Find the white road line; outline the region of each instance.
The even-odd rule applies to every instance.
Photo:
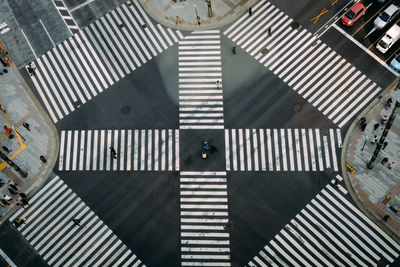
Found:
[[[138,164],[139,148],[139,130],[134,130],[134,162],[133,167],[134,165],[134,171],[137,171],[138,169]]]
[[[98,135],[99,131],[98,130],[94,130],[93,147],[93,159],[92,168],[94,171],[97,170],[97,164],[98,152],[97,154],[98,146]]]
[[[77,162],[78,142],[79,142],[78,137],[79,131],[75,130],[74,132],[73,145],[73,154],[72,167],[72,171],[75,171],[77,166],[76,167]]]
[[[173,138],[172,129],[169,129],[168,132],[168,164],[168,170],[171,171],[173,170],[173,157],[172,159],[173,152],[173,148],[172,144],[173,142]]]
[[[60,140],[60,144],[59,161],[59,166],[58,170],[61,171],[63,170],[64,155],[65,141],[65,131],[62,130],[61,133]]]
[[[159,169],[159,131],[160,130],[156,129],[154,131],[154,171],[158,171]]]
[[[122,171],[124,170],[125,166],[124,161],[125,163],[125,130],[121,130],[120,144],[120,148],[119,161],[120,166],[119,170]]]
[[[243,135],[243,129],[239,129],[238,132],[239,136],[239,140],[240,158],[240,170],[243,171],[245,170],[244,148]]]
[[[370,50],[365,47],[355,39],[335,24],[333,24],[332,27],[334,28],[345,36],[351,41],[363,50],[369,55],[373,58],[384,67],[391,72],[397,77],[398,75],[399,74],[392,69],[383,61],[377,56],[370,51]]]
[[[282,154],[283,168],[284,171],[287,171],[288,169],[287,159],[286,146],[285,129],[280,129],[281,143]]]
[[[35,57],[36,60],[37,58],[37,56],[30,43],[23,30],[21,28],[21,33],[22,33],[30,48]]]
[[[162,144],[161,151],[161,169],[163,172],[166,168],[166,131],[164,128],[161,133],[161,146]]]
[[[272,171],[273,171],[273,163],[272,146],[272,140],[271,129],[266,129],[267,147],[268,154],[268,158],[269,170]]]
[[[294,151],[292,135],[292,129],[287,129],[288,143],[289,153],[290,169],[291,171],[295,171]]]
[[[259,159],[258,155],[259,153],[258,144],[257,140],[258,140],[257,136],[257,132],[256,129],[253,129],[253,142],[254,152],[253,150],[254,156],[254,169],[255,171],[259,171]]]
[[[330,129],[330,137],[331,149],[332,153],[333,165],[334,171],[338,171],[338,165],[337,160],[336,149],[335,142],[334,133],[333,129]]]
[[[317,170],[316,164],[315,153],[314,143],[313,136],[313,130],[309,128],[308,133],[310,148],[311,160],[312,166],[312,170],[315,171]]]
[[[85,144],[85,140],[86,132],[85,130],[81,130],[80,132],[81,136],[80,141],[80,146],[79,163],[79,171],[81,171],[83,170],[84,158]]]
[[[303,152],[305,171],[309,171],[309,164],[308,157],[307,140],[306,131],[305,129],[301,129],[302,137]]]
[[[150,171],[152,170],[152,143],[153,141],[152,130],[148,130],[147,133],[147,146],[148,144],[147,151],[147,170]]]
[[[236,129],[231,129],[232,143],[232,156],[233,166],[233,170],[236,171],[238,170],[237,152],[236,132]]]
[[[132,150],[132,130],[128,130],[127,133],[127,163],[126,165],[127,171],[131,171],[132,159],[131,160]]]
[[[247,170],[250,171],[252,170],[252,166],[251,149],[251,142],[250,131],[249,129],[245,129],[246,146],[247,166]]]
[[[144,171],[145,169],[145,153],[146,145],[145,147],[146,130],[141,130],[141,141],[140,148],[141,152],[140,157],[140,170]]]
[[[274,151],[275,157],[276,171],[280,171],[280,157],[279,144],[279,140],[278,131],[277,129],[273,129],[274,143]]]
[[[298,171],[302,171],[301,151],[300,141],[299,130],[300,129],[295,129],[294,131],[295,133],[295,144],[296,149],[297,169]]]
[[[90,170],[91,151],[92,135],[92,130],[88,130],[87,138],[87,142],[86,157],[86,170]]]
[[[225,150],[226,166],[226,170],[229,171],[230,171],[230,155],[229,138],[229,130],[227,129],[224,130],[225,134]]]
[[[318,128],[316,129],[315,130],[315,136],[317,145],[318,161],[319,169],[320,171],[324,171],[323,161],[322,150],[320,135],[320,132]]]
[[[324,147],[325,156],[326,168],[331,168],[330,159],[329,148],[328,141],[328,137],[324,135],[323,137]]]

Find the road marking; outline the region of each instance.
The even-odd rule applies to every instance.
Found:
[[[46,28],[43,23],[41,19],[39,19],[39,21],[44,29],[51,42],[53,45],[54,48],[55,46],[55,44]]]
[[[87,0],[87,1],[81,4],[70,9],[70,13],[71,12],[77,11],[76,10],[81,8],[95,1],[96,0]]]
[[[17,267],[13,261],[6,255],[4,251],[0,248],[0,254],[7,263],[8,263],[10,267]]]
[[[32,47],[23,30],[21,28],[21,31],[29,46],[31,50],[35,57],[36,60],[37,56]]]
[[[363,50],[373,58],[384,67],[391,72],[396,76],[399,74],[392,69],[382,60],[377,56],[369,50],[366,48],[360,43],[338,26],[334,24],[333,27],[345,36],[351,41]]]

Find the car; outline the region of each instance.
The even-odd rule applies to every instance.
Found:
[[[364,15],[366,11],[366,7],[360,2],[358,2],[352,6],[343,16],[341,20],[341,21],[345,26],[349,27],[355,23],[358,19]]]
[[[397,72],[399,72],[400,68],[400,52],[398,55],[397,53],[390,63],[390,67],[396,71]]]
[[[384,28],[385,26],[389,24],[389,22],[393,20],[400,12],[400,6],[394,5],[396,4],[392,4],[386,8],[374,21],[374,27],[379,30],[380,29]]]

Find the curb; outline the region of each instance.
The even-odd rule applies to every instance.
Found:
[[[400,237],[396,234],[384,223],[381,220],[362,204],[357,194],[354,189],[349,177],[346,167],[347,157],[347,151],[348,141],[353,131],[361,117],[362,117],[373,109],[381,100],[384,95],[384,93],[397,83],[397,78],[392,84],[388,86],[386,90],[383,91],[359,114],[351,124],[347,132],[344,140],[342,144],[342,151],[341,160],[342,174],[348,191],[352,199],[363,213],[380,228],[394,240],[400,245]]]

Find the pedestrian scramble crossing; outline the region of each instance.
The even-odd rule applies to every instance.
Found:
[[[58,171],[120,171],[179,171],[179,130],[165,129],[151,129],[145,130],[73,130],[61,131]],[[117,159],[112,158],[110,147],[113,147],[117,153]]]
[[[347,192],[340,184],[335,185],[332,179],[332,185],[328,185],[298,214],[247,264],[251,267],[260,266],[375,266],[378,264],[391,263],[399,256],[400,246],[377,226],[346,198]],[[336,179],[341,182],[342,178],[338,175]]]
[[[219,30],[209,30],[207,31],[196,31],[179,42],[179,115],[180,129],[224,129],[224,124],[222,79],[221,60],[220,34]]]
[[[154,25],[142,8],[137,0],[133,0],[125,3],[64,41],[33,62],[36,67],[35,74],[31,76],[34,87],[44,104],[52,120],[56,122],[62,119],[81,105],[89,101],[94,97],[162,52],[184,37],[179,30],[174,31],[159,24]]]
[[[342,145],[342,142],[340,129],[330,129],[325,135],[318,129],[225,129],[225,143],[226,165],[227,171],[323,171],[328,168],[338,172],[338,154]]]
[[[38,192],[34,195],[30,201],[30,205],[25,209],[18,210],[14,215],[10,217],[9,221],[12,222],[17,218],[22,218],[26,219],[25,223],[17,227],[17,229],[49,266],[145,266],[137,256],[127,247],[121,241],[87,205],[57,176],[51,180]],[[72,219],[80,218],[80,226],[73,223]]]
[[[269,2],[261,0],[253,8],[253,16],[246,14],[241,17],[223,33],[286,83],[294,90],[341,128],[376,96],[382,89],[378,86],[338,54],[305,29],[298,27],[293,20]],[[271,27],[271,37],[267,29]]]
[[[180,183],[181,231],[181,266],[231,266],[230,259],[229,225],[226,172],[222,171],[220,172],[180,172]]]

